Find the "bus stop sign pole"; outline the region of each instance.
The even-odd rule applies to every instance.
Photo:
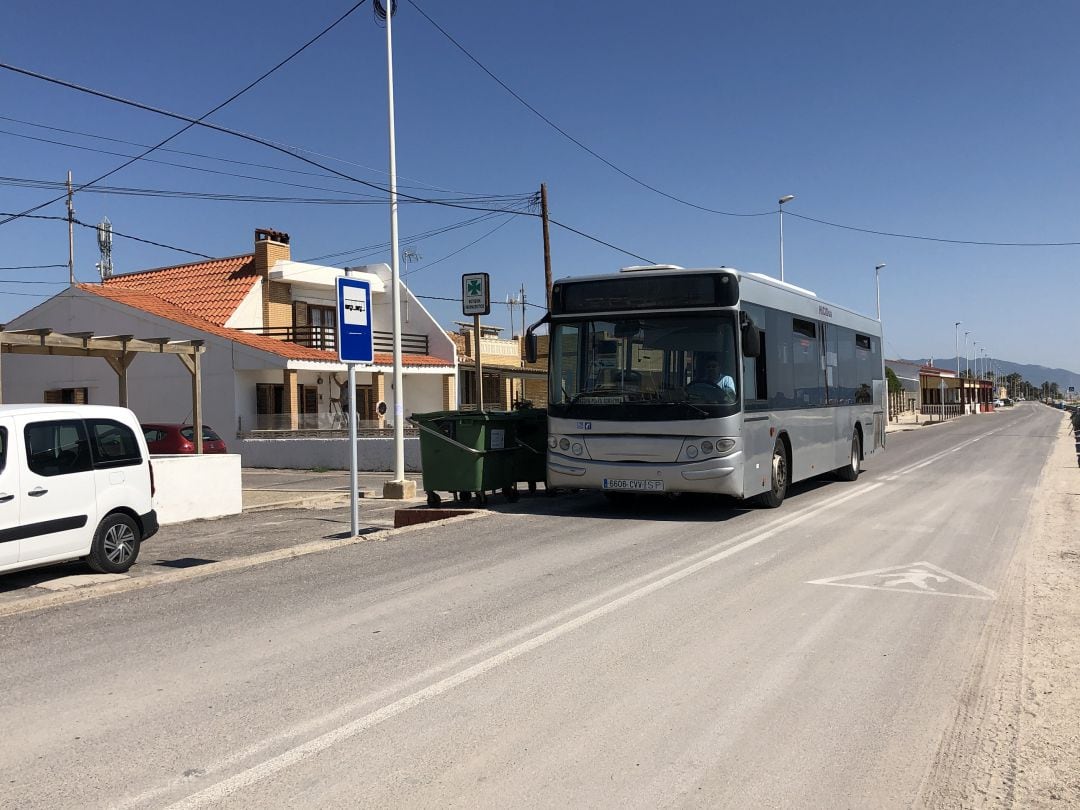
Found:
[[[337,277],[338,352],[340,360],[348,366],[349,406],[348,421],[350,453],[350,526],[351,536],[356,537],[359,530],[356,382],[356,367],[358,363],[371,364],[374,358],[372,326],[370,312],[370,283],[365,280],[349,277],[347,268],[346,275]]]

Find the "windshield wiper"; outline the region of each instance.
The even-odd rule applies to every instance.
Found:
[[[683,400],[661,400],[660,399],[643,401],[635,404],[642,405],[651,405],[678,406],[687,408],[703,416],[709,417],[713,416],[710,412],[687,401]]]

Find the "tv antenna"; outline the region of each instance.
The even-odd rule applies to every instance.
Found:
[[[100,262],[96,264],[102,281],[113,276],[112,247],[112,224],[106,216],[96,227],[97,237],[100,255]]]

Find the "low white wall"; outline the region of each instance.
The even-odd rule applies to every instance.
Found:
[[[271,439],[244,439],[231,441],[229,445],[239,451],[244,467],[299,469],[324,468],[338,470],[348,470],[350,466],[348,438],[275,438]],[[362,471],[385,472],[394,470],[394,447],[393,438],[358,438],[357,443],[358,469]],[[405,437],[404,442],[406,471],[417,472],[421,470],[419,439],[415,437]]]
[[[202,518],[211,518],[242,513],[241,456],[236,454],[206,454],[202,455],[151,455],[156,488],[154,503],[160,525],[164,525]]]

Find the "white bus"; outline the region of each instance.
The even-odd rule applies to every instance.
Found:
[[[644,493],[714,493],[749,499],[769,508],[781,505],[790,484],[828,472],[848,481],[857,479],[864,457],[884,447],[886,418],[880,322],[819,300],[813,293],[765,276],[728,269],[685,269],[666,265],[628,268],[616,274],[558,280],[553,286],[551,310],[526,336],[526,355],[536,358],[536,327],[549,323],[548,486],[603,491],[613,498]]]

